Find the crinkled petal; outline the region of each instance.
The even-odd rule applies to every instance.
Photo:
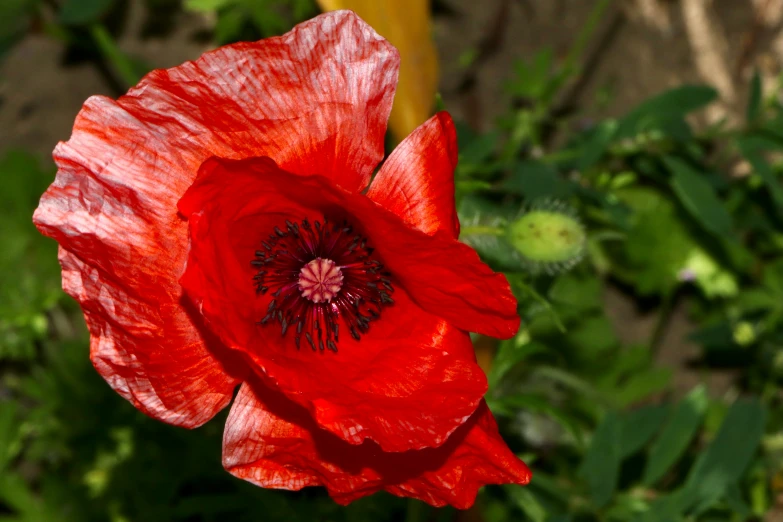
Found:
[[[386,308],[359,341],[341,334],[337,353],[312,351],[303,341],[301,350],[295,349],[293,328],[283,337],[279,323],[257,324],[265,315],[272,296],[256,295],[253,278],[257,269],[251,266],[255,251],[276,225],[285,228],[285,221],[322,220],[324,215],[339,219],[352,202],[340,200],[340,194],[363,200],[378,209],[364,196],[341,191],[319,175],[307,178],[283,173],[267,158],[239,162],[214,159],[205,163],[200,178],[180,201],[180,208],[190,222],[191,250],[181,283],[205,317],[209,325],[226,345],[245,352],[252,358],[267,381],[310,410],[319,425],[355,445],[370,437],[388,452],[439,445],[472,414],[486,390],[486,378],[478,366],[468,334],[415,304],[404,287],[393,292],[395,304]]]
[[[196,330],[186,310],[166,293],[179,290],[165,287],[150,292],[161,297],[158,308],[140,295],[126,293],[108,273],[88,264],[61,247],[59,256],[63,271],[63,289],[81,303],[90,333],[90,356],[94,366],[113,389],[145,414],[171,424],[192,428],[207,422],[230,402],[234,388],[240,381],[242,370],[217,340]],[[220,360],[214,356],[215,351],[220,353]]]
[[[277,224],[284,223],[284,214],[298,221],[311,212],[346,218],[367,237],[397,281],[421,308],[446,320],[457,328],[502,338],[510,338],[518,329],[520,320],[516,308],[516,302],[505,276],[494,272],[481,261],[473,249],[455,240],[442,231],[430,236],[409,227],[397,216],[385,210],[363,195],[349,193],[333,186],[326,178],[319,176],[301,177],[288,174],[276,168],[268,159],[257,158],[238,162],[215,159],[206,162],[199,179],[180,203],[181,210],[187,216],[209,206],[217,206],[216,200],[223,198],[227,201],[249,201],[242,205],[232,204],[233,219],[239,219],[239,215],[277,215]],[[261,239],[273,229],[270,225],[247,245],[248,249],[257,247]],[[220,211],[224,218],[228,212]]]
[[[532,476],[529,470],[508,448],[499,434],[493,417],[483,400],[475,413],[440,447],[389,454],[372,442],[351,446],[329,433],[319,429],[306,410],[258,382],[251,381],[243,384],[227,420],[223,443],[223,465],[229,472],[262,487],[298,490],[306,486],[324,486],[337,502],[343,505],[381,490],[400,496],[416,498],[435,506],[451,505],[463,509],[471,506],[480,487],[487,484],[527,484]]]
[[[459,223],[455,206],[454,170],[457,164],[457,135],[451,118],[447,112],[440,112],[421,125],[398,146],[384,163],[369,188],[367,196],[378,204],[400,217],[405,223],[429,235],[442,231],[456,239],[459,234]]]
[[[55,182],[43,196],[33,220],[41,232],[57,240],[63,248],[64,288],[81,303],[92,337],[93,362],[112,386],[146,413],[171,423],[187,426],[200,425],[227,403],[238,380],[230,376],[200,332],[201,319],[184,308],[179,280],[187,253],[187,224],[177,213],[176,203],[193,180],[203,159],[216,154],[238,158],[260,155],[271,156],[295,173],[331,175],[334,182],[349,190],[362,190],[383,153],[383,139],[397,75],[398,57],[394,49],[352,13],[343,11],[324,15],[302,24],[283,37],[223,47],[173,69],[154,71],[118,101],[98,96],[89,99],[76,119],[71,140],[56,147],[54,157],[59,169]]]

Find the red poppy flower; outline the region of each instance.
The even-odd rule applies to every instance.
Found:
[[[519,328],[515,302],[504,276],[492,272],[469,247],[459,243],[452,177],[457,158],[455,128],[446,112],[434,116],[406,139],[383,164],[366,192],[373,170],[383,156],[383,140],[400,62],[396,50],[351,12],[333,12],[304,23],[282,37],[224,47],[176,68],[154,71],[120,100],[90,97],[77,118],[71,139],[55,148],[58,175],[33,217],[40,231],[59,241],[64,289],[81,303],[91,335],[91,360],[113,389],[149,416],[188,428],[203,424],[229,403],[236,385],[243,384],[230,413],[224,440],[224,464],[231,473],[266,487],[295,489],[323,484],[338,502],[346,502],[382,489],[439,505],[469,506],[483,483],[527,483],[530,471],[507,449],[484,402],[487,381],[476,363],[467,331],[508,338]]]

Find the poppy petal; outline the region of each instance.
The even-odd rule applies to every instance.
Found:
[[[251,266],[253,254],[267,234],[287,220],[322,219],[321,202],[329,207],[329,213],[343,212],[342,201],[334,201],[332,192],[360,199],[379,209],[364,196],[339,190],[321,176],[301,177],[280,172],[271,160],[266,158],[246,161],[210,160],[202,167],[200,177],[179,203],[182,213],[190,219],[191,250],[181,283],[205,317],[210,327],[227,346],[246,352],[266,378],[293,400],[307,407],[321,427],[356,445],[370,437],[388,452],[439,445],[472,414],[486,390],[486,378],[478,366],[468,334],[416,305],[402,287],[394,292],[395,305],[387,307],[360,340],[341,335],[337,353],[312,351],[305,343],[297,350],[292,331],[283,337],[279,323],[257,324],[266,314],[272,297],[257,294],[252,280],[257,269]],[[298,180],[313,180],[317,183],[295,187]],[[309,206],[302,206],[300,195]]]
[[[206,343],[193,326],[189,315],[172,301],[161,300],[159,310],[153,311],[149,302],[140,299],[139,295],[129,294],[103,271],[88,265],[79,258],[61,247],[59,253],[63,274],[63,289],[80,302],[91,335],[90,357],[96,369],[113,389],[145,414],[171,424],[192,428],[203,424],[229,404],[234,388],[241,380],[235,366],[227,358],[217,359],[211,350],[220,350],[218,343]],[[161,296],[172,289],[160,288]]]
[[[387,454],[371,441],[355,447],[318,428],[306,410],[255,380],[243,384],[227,419],[223,442],[223,465],[231,474],[262,487],[295,490],[308,486],[324,485],[337,503],[345,505],[359,498],[384,490],[399,496],[416,498],[438,507],[448,505],[463,509],[471,506],[480,487],[487,484],[511,483],[524,485],[530,481],[531,472],[508,448],[500,436],[494,418],[483,401],[473,415],[441,447]]]
[[[33,220],[41,232],[57,240],[63,248],[64,288],[81,303],[92,337],[93,362],[112,386],[146,413],[171,423],[191,427],[203,423],[227,403],[238,380],[229,377],[200,332],[201,318],[186,311],[178,281],[187,253],[187,223],[177,215],[176,203],[195,177],[200,163],[215,153],[239,158],[267,154],[295,172],[332,174],[334,182],[352,191],[364,188],[383,153],[383,139],[397,75],[398,53],[354,14],[344,11],[319,16],[279,38],[223,47],[176,68],[154,71],[119,101],[99,96],[88,99],[76,120],[70,141],[58,145],[53,154],[59,170],[55,182],[43,196]]]
[[[520,322],[515,299],[503,274],[496,273],[480,260],[475,251],[441,231],[429,236],[404,224],[399,217],[383,209],[363,195],[348,193],[333,186],[322,176],[294,176],[277,169],[267,157],[239,161],[214,159],[204,163],[199,178],[180,202],[180,209],[186,217],[207,207],[217,209],[221,200],[224,207],[231,206],[235,215],[230,219],[238,219],[238,212],[253,220],[262,215],[276,215],[279,224],[289,216],[294,222],[314,211],[324,214],[343,215],[347,213],[355,226],[360,227],[398,282],[422,309],[442,318],[461,329],[500,338],[509,338],[517,332]],[[248,258],[263,237],[259,236],[246,246]],[[224,208],[220,212],[225,220],[229,212]],[[236,201],[248,201],[241,208]],[[249,265],[240,269],[247,272]]]
[[[440,112],[421,125],[398,146],[384,163],[369,188],[367,196],[374,201],[399,217],[407,224],[429,235],[441,230],[456,239],[459,234],[459,223],[455,206],[454,170],[457,164],[457,139],[455,127],[448,113]]]

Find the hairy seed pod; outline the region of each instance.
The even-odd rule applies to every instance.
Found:
[[[552,274],[568,270],[580,261],[584,255],[586,236],[584,228],[574,210],[563,202],[547,202],[535,204],[509,225],[507,239],[518,253],[531,273],[543,273]]]

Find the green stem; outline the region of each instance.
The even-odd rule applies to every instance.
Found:
[[[119,49],[112,37],[105,27],[101,24],[95,24],[90,27],[90,33],[103,58],[109,62],[124,83],[129,87],[137,84],[140,78],[133,63],[125,53]]]

